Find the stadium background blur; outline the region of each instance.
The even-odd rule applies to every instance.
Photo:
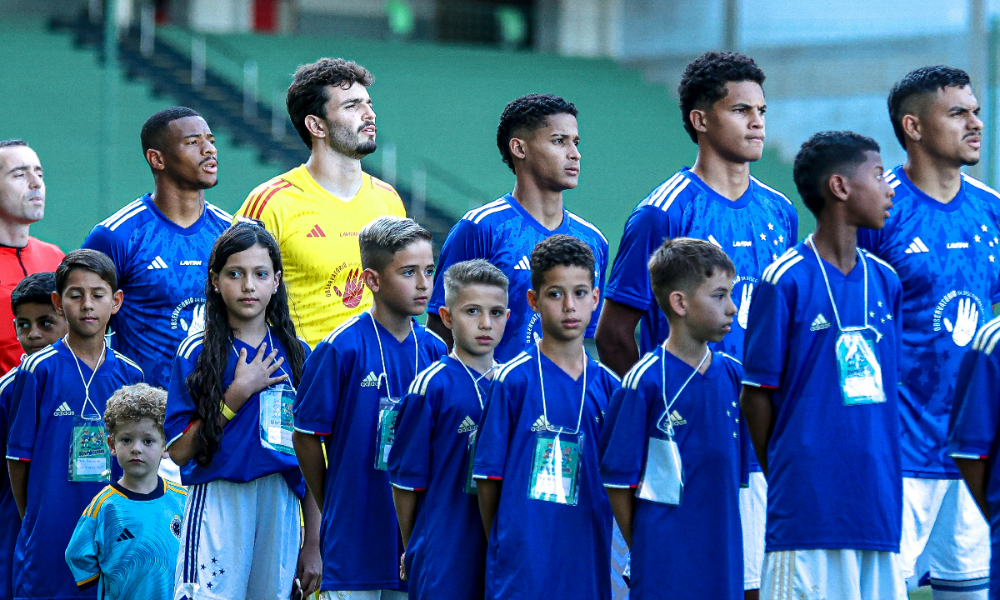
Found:
[[[764,158],[752,166],[753,175],[794,199],[800,214],[800,237],[812,229],[813,220],[797,197],[791,179],[791,161],[801,142],[817,130],[850,129],[876,138],[888,168],[905,158],[893,135],[884,100],[892,84],[914,67],[942,63],[969,70],[986,122],[984,161],[969,172],[997,187],[999,158],[996,129],[1000,0],[634,0],[0,0],[0,94],[5,115],[0,122],[0,139],[22,137],[41,157],[47,185],[47,212],[31,234],[69,250],[78,247],[95,222],[153,187],[139,144],[139,129],[148,116],[167,105],[187,105],[202,113],[217,136],[220,161],[219,182],[206,199],[233,212],[254,186],[305,160],[308,153],[288,121],[283,98],[295,66],[325,56],[350,58],[369,68],[377,78],[370,91],[378,117],[378,151],[364,160],[366,170],[397,186],[411,215],[430,226],[440,244],[449,227],[466,211],[511,190],[514,177],[497,156],[495,128],[504,104],[524,93],[558,93],[578,105],[583,162],[580,187],[565,194],[567,207],[601,227],[615,253],[626,217],[638,201],[680,166],[692,164],[697,149],[682,129],[675,90],[684,65],[706,49],[734,49],[754,57],[767,74],[767,140]]]

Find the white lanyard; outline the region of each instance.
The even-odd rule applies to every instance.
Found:
[[[479,381],[486,377],[490,373],[500,365],[494,360],[493,365],[484,373],[477,378],[469,368],[458,356],[456,352],[453,350],[449,355],[462,365],[463,368],[472,380],[474,389],[478,399],[480,407],[483,408],[484,404],[479,387]]]
[[[84,413],[88,402],[100,419],[103,417],[89,396],[89,388],[95,376],[97,371],[102,364],[106,355],[107,346],[106,341],[103,345],[100,357],[93,370],[89,380],[84,377],[79,359],[69,344],[67,334],[63,339],[64,343],[74,357],[85,391],[85,398],[80,413],[81,418],[85,418]]]
[[[284,369],[283,363],[279,368],[282,374],[286,375],[287,379],[285,381],[287,382],[293,393],[295,393],[296,389],[294,383],[290,374]],[[268,347],[270,351],[275,349],[271,335],[270,328],[268,328],[267,333]],[[237,358],[237,362],[239,359],[239,354],[235,347],[235,343],[231,341],[231,348]],[[248,352],[248,359],[254,360],[250,358]],[[279,383],[285,383],[284,381]]]
[[[538,353],[538,365],[539,381],[542,393],[543,415],[545,422],[546,431],[563,434],[564,428],[553,429],[547,415],[547,408],[544,383],[541,363],[543,354],[537,341],[536,346]],[[586,396],[587,381],[586,377],[588,360],[585,352],[583,354],[583,388],[577,425],[575,430],[570,432],[565,432],[571,435],[575,435],[579,433],[582,423],[582,418],[585,404]]]
[[[666,367],[665,365],[667,356],[666,341],[661,346],[663,355],[661,358],[661,375],[662,379],[661,382],[664,405],[665,405],[665,415],[668,425],[668,435],[673,435],[673,420],[670,414],[670,410],[693,377],[697,374],[705,363],[711,352],[707,347],[705,354],[698,365],[687,378],[677,391],[670,402],[668,403],[666,399]]]
[[[840,319],[838,309],[831,288],[826,270],[813,240],[813,236],[811,233],[806,240],[806,244],[810,245],[813,251],[822,274],[837,324],[838,330],[843,331],[843,327]],[[863,268],[864,278],[864,328],[868,330],[868,274],[866,261],[863,254],[860,249],[856,249],[858,256]]]
[[[385,378],[387,389],[387,395],[391,400],[392,396],[387,373],[384,352],[379,333],[377,323],[373,315],[369,309],[368,313],[372,320],[373,328],[375,332],[379,348],[382,367],[382,374],[378,377],[377,389],[380,389],[381,380]],[[415,332],[412,319],[410,321],[410,335],[414,337],[415,351],[415,356],[414,377],[418,373],[419,357],[419,346],[416,339]]]

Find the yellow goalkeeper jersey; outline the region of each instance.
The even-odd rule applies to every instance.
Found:
[[[275,237],[281,250],[284,266],[283,276],[289,293],[292,315],[300,335],[312,348],[342,322],[368,309],[372,304],[371,293],[363,283],[358,234],[362,228],[377,217],[388,215],[405,216],[405,211],[399,196],[391,186],[365,173],[361,189],[353,198],[345,200],[333,195],[317,183],[303,164],[272,179],[254,189],[238,211],[237,216],[260,220]]]

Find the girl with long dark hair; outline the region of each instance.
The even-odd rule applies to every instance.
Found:
[[[298,587],[307,595],[318,588],[321,567],[318,542],[320,514],[313,498],[305,493],[305,484],[292,448],[292,404],[309,348],[296,337],[282,276],[282,261],[276,241],[264,228],[252,222],[239,222],[219,236],[211,252],[206,290],[205,331],[190,335],[181,344],[174,359],[165,422],[169,456],[181,467],[182,482],[190,488],[183,521],[176,525],[181,544],[176,573],[175,597],[286,600]],[[305,540],[300,544],[300,500],[305,524]]]

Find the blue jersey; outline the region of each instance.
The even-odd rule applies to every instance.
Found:
[[[415,379],[401,405],[397,423],[396,436],[388,461],[390,483],[398,488],[419,491],[416,519],[406,552],[405,564],[409,579],[409,598],[416,600],[433,600],[443,598],[483,598],[486,539],[483,531],[477,496],[466,492],[467,481],[471,474],[471,445],[478,427],[489,380],[482,378],[477,384],[469,375],[480,376],[474,370],[467,371],[459,361],[446,355]]]
[[[561,225],[556,230],[548,230],[530,215],[511,194],[506,195],[477,209],[470,211],[451,229],[441,251],[435,284],[428,310],[436,314],[444,303],[444,289],[441,278],[448,267],[458,262],[475,259],[485,259],[502,270],[509,280],[509,306],[511,313],[501,341],[495,351],[496,360],[507,362],[542,336],[540,317],[531,310],[527,302],[526,293],[531,287],[530,255],[537,243],[555,234],[565,234],[578,238],[590,247],[596,260],[595,275],[595,286],[603,290],[609,255],[608,241],[595,226],[565,209]],[[599,308],[593,315],[585,335],[589,338],[593,337],[600,312]]]
[[[10,479],[4,473],[0,473],[0,599],[6,600],[12,597],[12,574],[14,549],[21,522],[20,516],[11,490]],[[7,453],[7,438],[10,422],[9,413],[14,388],[13,383],[19,367],[16,367],[0,378],[0,449],[5,457]]]
[[[418,373],[447,353],[445,342],[413,320],[413,333],[400,342],[367,312],[345,322],[320,342],[306,363],[294,406],[295,429],[301,433],[324,436],[328,466],[326,473],[321,531],[321,550],[323,554],[323,590],[405,590],[407,585],[398,578],[400,556],[402,547],[388,473],[375,468],[378,444],[377,427],[383,398],[401,399]]]
[[[860,230],[858,238],[859,244],[892,265],[899,275],[903,288],[900,406],[902,421],[903,474],[909,477],[958,479],[960,475],[954,463],[946,454],[947,428],[960,364],[976,331],[992,316],[992,305],[1000,299],[1000,196],[980,182],[963,174],[959,194],[949,204],[942,204],[920,191],[907,177],[902,167],[897,167],[884,177],[895,190],[894,208],[882,231]]]
[[[12,421],[8,440],[7,459],[30,462],[27,504],[14,552],[14,599],[94,598],[94,591],[80,591],[63,557],[79,515],[106,483],[67,481],[74,417],[89,415],[95,410],[103,415],[107,399],[119,388],[144,381],[142,371],[136,364],[111,349],[90,384],[89,395],[93,405],[84,412],[85,390],[81,375],[89,380],[93,372],[82,361],[78,362],[64,342],[60,340],[24,360],[14,382]],[[111,459],[112,478],[116,479],[122,475],[117,461]]]
[[[102,600],[127,600],[137,598],[152,600],[172,600],[182,520],[187,492],[182,488],[160,479],[157,489],[147,494],[133,492],[116,483],[109,485],[96,496],[80,517],[65,553],[65,559],[80,589],[98,588],[97,597]]]
[[[746,342],[744,384],[769,389],[774,411],[774,429],[767,448],[768,480],[766,550],[852,549],[899,552],[901,532],[902,481],[898,407],[898,357],[901,332],[901,284],[890,266],[866,252],[848,275],[823,261],[837,309],[835,314],[815,252],[801,242],[765,271],[752,303]],[[835,346],[839,336],[836,313],[843,327],[872,327],[878,334],[873,346],[880,365],[885,402],[847,405],[842,400]],[[867,269],[867,303],[865,275]]]
[[[120,286],[124,293],[124,305],[111,321],[114,348],[132,358],[142,367],[150,384],[166,389],[169,385],[173,355],[182,341],[203,328],[206,280],[208,275],[208,261],[215,239],[230,226],[233,216],[208,203],[197,221],[189,227],[182,228],[165,217],[147,194],[127,205],[94,227],[82,247],[98,250],[110,256],[116,267]]]
[[[512,598],[537,598],[540,594],[552,600],[588,599],[611,600],[610,558],[613,516],[599,473],[598,439],[611,396],[621,386],[617,376],[601,364],[588,358],[586,377],[574,380],[533,345],[502,368],[491,384],[477,442],[474,472],[475,479],[502,479],[500,501],[488,540],[486,567],[486,599],[493,600]],[[528,498],[535,446],[547,423],[543,408],[539,364],[543,373],[549,427],[572,431],[576,427],[583,398],[578,484],[578,505],[572,506]]]
[[[632,529],[630,598],[637,600],[656,598],[702,598],[742,600],[744,588],[742,527],[739,509],[739,489],[747,469],[747,434],[740,418],[739,397],[742,368],[736,360],[717,351],[705,373],[694,375],[669,410],[685,476],[682,504],[677,507],[636,499]],[[666,439],[659,426],[667,417],[665,408],[692,373],[693,368],[660,347],[643,357],[626,375],[622,388],[613,395],[601,439],[601,473],[606,487],[636,488],[640,482],[650,437]]]
[[[713,190],[689,169],[684,168],[651,192],[633,211],[626,223],[622,239],[609,279],[605,297],[645,312],[640,321],[640,355],[650,352],[668,337],[669,323],[659,308],[652,293],[647,264],[650,257],[666,238],[689,237],[706,240],[723,249],[733,261],[736,269],[733,298],[739,309],[731,331],[714,349],[742,359],[745,331],[750,299],[764,269],[794,244],[797,238],[798,220],[794,206],[784,195],[750,177],[749,187],[739,199],[731,201]]]
[[[217,480],[244,483],[279,472],[300,499],[305,495],[305,483],[295,456],[265,447],[261,439],[260,399],[261,391],[249,398],[232,419],[225,425],[218,450],[207,467],[201,467],[194,458],[185,465],[180,465],[182,484],[187,485],[202,484]],[[173,361],[164,426],[168,446],[181,437],[197,414],[197,407],[187,388],[187,379],[194,370],[203,349],[204,331],[188,337],[182,342]],[[223,391],[232,383],[240,350],[245,350],[249,361],[256,355],[257,349],[234,337],[227,358],[222,384]],[[264,341],[268,355],[274,348],[278,350],[277,358],[285,358],[282,374],[291,375],[285,350],[277,338],[270,334]],[[277,386],[289,386],[289,382],[283,382]],[[309,348],[301,343],[308,355]]]
[[[960,367],[953,410],[950,419],[948,450],[950,456],[955,458],[987,461],[988,475],[987,500],[990,513],[991,542],[992,554],[990,573],[990,600],[1000,600],[1000,463],[997,459],[1000,454],[1000,352],[995,352],[1000,341],[1000,316],[990,321],[976,336]]]

